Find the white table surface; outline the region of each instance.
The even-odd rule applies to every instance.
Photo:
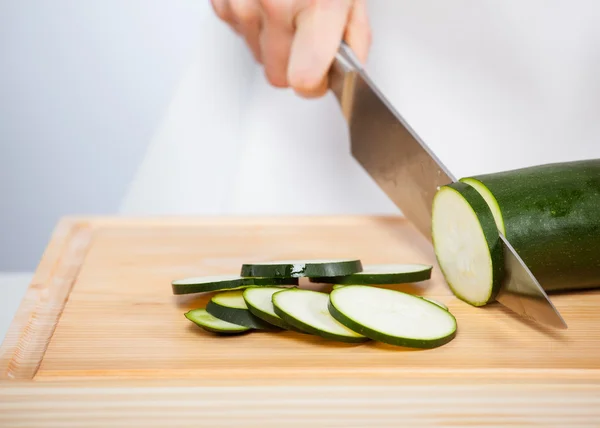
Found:
[[[0,272],[0,343],[3,342],[7,331],[26,291],[33,276],[33,273],[6,273]]]

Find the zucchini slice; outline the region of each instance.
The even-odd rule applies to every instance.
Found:
[[[473,178],[464,178],[460,180],[460,181],[470,185],[472,187],[482,196],[488,205],[492,212],[495,221],[498,228],[504,236],[506,232],[505,226],[500,208],[498,203],[495,197],[483,183],[477,179]]]
[[[280,318],[275,311],[273,306],[272,299],[273,294],[282,291],[282,288],[276,287],[251,287],[253,288],[248,288],[243,291],[243,298],[250,312],[255,316],[263,320],[264,321],[283,329],[297,331],[294,327],[288,324]]]
[[[460,179],[476,189],[489,204],[498,219],[498,227],[510,242],[544,289],[548,292],[600,288],[600,159],[585,160],[545,164]]]
[[[243,297],[243,291],[225,291],[213,296],[206,306],[206,311],[215,317],[227,322],[250,328],[261,330],[277,330],[277,327],[253,315],[248,308]]]
[[[457,326],[455,317],[448,311],[422,298],[395,290],[367,286],[349,285],[334,290],[330,295],[328,308],[332,316],[338,321],[354,331],[376,341],[398,346],[418,348],[434,348],[450,342],[456,336]]]
[[[446,310],[448,310],[448,307],[444,304],[436,300],[422,296],[417,296],[438,306]],[[345,287],[347,285],[335,284],[334,284],[332,288],[334,290],[338,289],[339,288]]]
[[[302,277],[325,277],[347,275],[362,271],[362,264],[360,260],[356,259],[337,259],[333,260],[290,260],[252,263],[242,264],[241,275],[243,277],[295,278]]]
[[[289,285],[299,285],[298,278],[246,278],[235,275],[215,275],[217,276],[194,277],[176,280],[172,282],[172,288],[173,294],[178,295],[205,292],[240,289],[252,286],[266,286]]]
[[[325,277],[316,277],[310,278],[310,282],[315,282],[345,285],[393,284],[397,284],[410,283],[428,280],[431,276],[432,266],[424,264],[377,264],[375,265],[366,265],[361,272],[343,276]]]
[[[203,307],[198,309],[194,309],[189,311],[184,314],[187,319],[207,331],[219,334],[238,334],[246,332],[250,330],[249,327],[233,324],[215,317],[207,312]]]
[[[300,330],[327,339],[349,343],[361,343],[369,340],[367,337],[354,331],[340,323],[333,318],[328,309],[329,298],[328,294],[316,291],[304,289],[287,289],[273,294],[272,300],[275,313],[287,323]]]
[[[449,308],[444,304],[436,300],[422,296],[420,296],[421,298],[438,306],[446,310],[449,310]]]
[[[432,235],[435,253],[442,272],[450,288],[456,297],[474,306],[483,306],[493,301],[499,292],[504,273],[504,255],[499,233],[493,214],[483,198],[472,186],[459,182],[441,187],[434,197],[432,213]]]

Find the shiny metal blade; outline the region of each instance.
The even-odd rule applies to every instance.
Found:
[[[370,79],[349,48],[343,43],[332,69],[330,85],[338,100],[349,127],[352,154],[409,221],[431,242],[432,201],[439,187],[457,180],[410,127],[402,117],[391,105]],[[566,324],[538,282],[506,239],[502,236],[506,258],[506,280],[497,300],[512,311],[526,318],[555,327],[566,328]]]
[[[496,297],[496,300],[506,307],[524,318],[557,328],[566,329],[567,325],[564,320],[534,276],[511,245],[504,236],[500,234],[502,240],[504,244],[505,276],[502,288]]]

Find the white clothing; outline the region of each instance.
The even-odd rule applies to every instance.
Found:
[[[373,0],[368,3],[374,43],[366,67],[371,76],[405,118],[457,177],[550,162],[600,157],[600,3],[595,0],[507,0],[499,1],[467,0]],[[349,155],[347,130],[336,101],[331,94],[319,100],[302,100],[291,91],[270,87],[243,42],[208,10],[194,64],[186,71],[122,206],[123,214],[310,214],[397,213],[397,209]]]

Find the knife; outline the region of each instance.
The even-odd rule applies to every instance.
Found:
[[[440,186],[458,181],[454,177],[378,89],[347,44],[342,43],[330,71],[330,88],[337,98],[349,128],[351,152],[353,156],[417,230],[431,243],[431,223],[433,198]],[[568,328],[566,323],[537,280],[521,258],[502,233],[500,233],[505,255],[505,278],[496,300],[510,310],[526,319],[561,329]]]

